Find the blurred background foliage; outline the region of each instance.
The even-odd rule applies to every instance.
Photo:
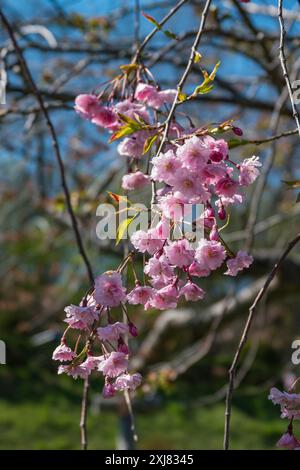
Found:
[[[7,344],[7,365],[0,365],[0,449],[79,449],[79,418],[82,383],[66,377],[58,377],[51,356],[63,330],[63,306],[79,301],[87,288],[84,269],[73,238],[47,130],[34,100],[22,78],[16,57],[10,49],[4,60],[8,73],[7,106],[0,106],[0,191],[1,257],[0,310],[0,338]],[[224,416],[224,391],[228,369],[250,305],[257,291],[257,283],[270,269],[284,246],[299,230],[299,208],[296,203],[296,192],[287,188],[281,181],[299,178],[299,149],[296,135],[278,140],[276,144],[246,145],[232,150],[235,162],[258,153],[266,164],[271,163],[258,209],[251,245],[256,261],[249,271],[236,279],[223,278],[220,273],[203,280],[202,286],[207,292],[205,300],[193,306],[180,305],[179,310],[186,318],[174,316],[151,349],[147,346],[152,329],[160,331],[162,313],[135,310],[131,313],[141,332],[134,346],[136,356],[132,362],[145,376],[144,386],[135,399],[139,439],[138,448],[155,449],[212,449],[221,447]],[[117,154],[115,145],[108,146],[105,134],[81,119],[72,110],[74,98],[79,92],[90,92],[118,73],[119,64],[130,62],[138,32],[141,38],[153,28],[142,16],[136,25],[136,1],[30,0],[21,3],[13,0],[1,0],[1,6],[14,26],[31,69],[43,94],[58,132],[74,207],[80,223],[80,228],[95,272],[100,273],[119,264],[123,251],[112,243],[100,242],[96,236],[96,209],[99,203],[108,201],[107,190],[120,192],[120,180],[126,164]],[[210,70],[218,59],[221,63],[214,90],[184,110],[198,125],[233,118],[243,128],[245,139],[262,139],[294,128],[287,96],[280,107],[278,127],[271,124],[284,87],[277,59],[278,27],[272,1],[252,3],[267,10],[267,14],[230,1],[213,3],[201,49],[204,66]],[[268,390],[273,384],[287,385],[300,370],[291,363],[291,342],[300,336],[299,299],[300,254],[297,248],[285,263],[259,312],[239,370],[239,387],[235,395],[232,431],[232,447],[247,449],[271,449],[285,428],[276,409],[267,400]],[[183,39],[175,42],[158,32],[145,53],[145,62],[153,65],[152,72],[163,87],[174,87],[183,69],[203,5],[203,1],[190,1],[168,24],[168,29]],[[90,449],[114,448],[124,412],[120,403],[101,401],[102,378],[92,380],[89,415]],[[249,216],[257,185],[248,192],[245,205],[232,212],[229,227],[223,232],[224,238],[235,251],[249,242]],[[285,1],[288,17],[288,48],[289,64],[296,78],[298,73],[297,56],[299,50],[300,12],[298,2]],[[140,0],[140,8],[160,20],[175,2]],[[193,70],[188,88],[199,82],[199,70]],[[209,337],[216,317],[221,317],[214,338]],[[8,47],[6,33],[0,30],[1,47]],[[43,27],[42,35],[29,31],[33,24]],[[226,304],[239,295],[246,295],[232,307]],[[146,194],[136,194],[136,201],[146,200]],[[251,20],[255,30],[248,27],[244,15]],[[205,348],[207,338],[212,342]]]

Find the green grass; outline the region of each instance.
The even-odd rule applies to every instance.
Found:
[[[0,449],[79,449],[79,430],[78,423],[79,409],[78,405],[64,400],[57,403],[41,400],[13,403],[6,400],[0,400]],[[138,449],[220,449],[222,445],[223,423],[224,410],[221,404],[210,407],[188,410],[175,402],[171,402],[158,410],[137,416],[137,425],[139,437]],[[238,409],[234,409],[232,425],[232,449],[273,449],[276,441],[284,429],[284,423],[277,417],[258,419]],[[94,415],[90,413],[88,421],[89,429],[89,449],[114,449],[115,438],[117,427],[117,419],[115,413],[111,411],[105,411]]]

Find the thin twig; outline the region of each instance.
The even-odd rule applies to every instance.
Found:
[[[0,17],[15,49],[24,77],[36,98],[38,102],[43,115],[47,124],[52,141],[52,146],[59,168],[62,186],[66,202],[67,208],[71,221],[73,230],[79,253],[82,257],[87,273],[90,284],[93,285],[94,279],[92,269],[83,244],[75,214],[73,210],[70,193],[66,180],[64,164],[62,158],[55,129],[49,115],[48,110],[44,102],[43,97],[38,88],[32,76],[26,61],[19,46],[12,27],[2,10],[0,10]],[[81,413],[80,428],[81,426],[81,442],[83,450],[87,448],[87,433],[86,422],[88,395],[89,382],[87,378],[84,383]]]
[[[179,103],[178,98],[181,92],[190,72],[192,68],[197,51],[204,29],[209,8],[212,0],[207,0],[204,7],[201,17],[198,31],[191,49],[189,60],[181,78],[177,86],[177,91],[169,113],[167,118],[164,124],[164,132],[157,151],[157,155],[160,153],[167,139],[168,134],[172,119],[174,115],[176,109]]]
[[[242,139],[241,141],[234,144],[234,148],[241,146],[250,145],[250,144],[259,146],[265,144],[265,143],[269,143],[274,141],[279,140],[284,137],[289,137],[298,134],[298,129],[287,131],[279,134],[273,135],[273,136],[261,139]]]
[[[61,183],[64,193],[68,212],[72,222],[72,226],[78,248],[84,262],[90,282],[93,285],[93,275],[91,266],[84,248],[75,214],[73,210],[69,189],[66,181],[64,165],[60,151],[57,135],[49,115],[47,107],[45,106],[43,98],[32,76],[26,61],[16,39],[14,31],[2,10],[0,10],[0,17],[12,42],[22,70],[23,71],[24,77],[36,98],[39,104],[42,113],[46,121],[52,141],[52,145],[59,168],[61,179]]]
[[[136,51],[138,49],[140,41],[140,0],[134,0],[134,37]]]
[[[281,66],[283,72],[283,76],[285,80],[293,112],[293,116],[295,120],[298,131],[300,138],[300,119],[299,114],[294,101],[292,86],[287,67],[287,62],[285,54],[285,37],[286,33],[283,16],[283,9],[282,5],[283,1],[282,0],[278,0],[278,17],[280,29],[279,57]]]
[[[81,410],[80,424],[81,436],[81,444],[82,450],[87,450],[88,443],[87,432],[87,410],[88,406],[89,384],[89,377],[88,377],[84,380],[83,391]]]
[[[235,383],[236,372],[240,357],[247,341],[250,328],[258,306],[265,295],[278,270],[283,262],[290,252],[300,240],[300,233],[291,241],[290,241],[277,262],[272,269],[250,308],[246,323],[237,349],[233,361],[229,370],[229,379],[226,397],[225,422],[224,439],[224,450],[228,450],[229,447],[230,435],[231,413],[232,409],[232,401]]]
[[[136,62],[139,58],[144,49],[148,43],[152,38],[161,28],[188,0],[180,0],[168,13],[158,24],[158,26],[153,29],[145,38],[137,50],[132,61],[132,62]]]

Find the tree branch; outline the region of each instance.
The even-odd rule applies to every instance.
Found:
[[[242,335],[229,371],[229,379],[226,397],[225,422],[224,437],[224,450],[229,450],[230,430],[232,407],[233,392],[234,392],[236,372],[238,364],[245,345],[247,341],[249,332],[258,306],[268,290],[268,289],[278,270],[281,265],[290,252],[300,240],[300,233],[291,241],[290,241],[277,262],[272,269],[250,308],[248,316]]]

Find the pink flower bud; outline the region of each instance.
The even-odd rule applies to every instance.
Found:
[[[118,346],[118,352],[121,352],[127,355],[128,353],[129,355],[129,349],[127,345],[123,342],[119,341]]]
[[[225,207],[221,207],[218,211],[218,215],[221,220],[225,220],[226,218],[226,212],[224,208]]]
[[[129,322],[128,325],[129,329],[129,333],[134,337],[138,336],[138,332],[137,328],[133,323]]]
[[[110,383],[106,383],[103,388],[103,392],[102,390],[103,396],[105,398],[110,398],[114,396],[116,392],[114,385]]]
[[[233,127],[232,130],[234,134],[238,136],[242,136],[243,134],[243,130],[241,128],[237,127]]]
[[[212,242],[212,240],[216,241],[219,241],[219,234],[218,229],[216,225],[214,225],[210,233],[210,236],[209,237]]]
[[[223,158],[223,156],[221,152],[217,150],[215,150],[210,153],[210,158],[213,162],[217,162],[217,163],[221,161]]]
[[[209,218],[215,217],[215,209],[214,211],[213,207],[208,207],[206,211],[206,216]]]

